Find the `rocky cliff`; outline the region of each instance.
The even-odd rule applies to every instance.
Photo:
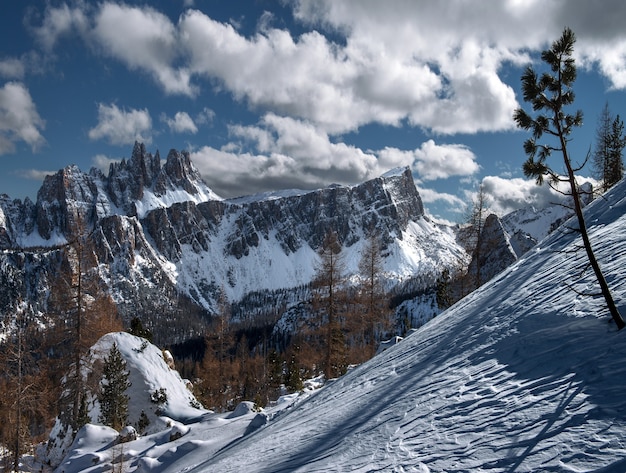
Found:
[[[308,284],[315,275],[318,251],[327,231],[335,230],[346,254],[347,272],[356,274],[361,247],[368,237],[377,238],[383,253],[385,275],[391,285],[421,273],[433,278],[445,267],[456,266],[467,258],[450,228],[433,223],[426,215],[409,169],[398,169],[356,186],[331,186],[324,189],[223,200],[206,186],[186,152],[170,151],[164,163],[158,152],[153,155],[137,142],[130,158],[111,165],[108,176],[95,169],[85,173],[73,165],[45,178],[35,203],[0,197],[0,279],[5,282],[0,289],[0,309],[6,323],[17,300],[29,300],[40,313],[45,313],[49,290],[64,258],[69,258],[67,248],[82,238],[88,240],[100,286],[112,296],[126,321],[137,314],[155,323],[167,320],[175,326],[184,313],[210,314],[215,311],[220,296],[236,303],[252,292],[288,290]]]

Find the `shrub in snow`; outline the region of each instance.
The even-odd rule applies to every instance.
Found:
[[[136,440],[138,436],[137,432],[134,427],[130,426],[126,426],[121,430],[119,435],[117,439],[117,443],[124,443]]]
[[[151,402],[157,404],[164,404],[168,401],[167,393],[165,388],[160,388],[156,390],[151,394]]]
[[[144,410],[142,410],[139,419],[137,423],[137,430],[138,430],[140,434],[144,434],[146,429],[150,424],[150,420],[146,414]]]

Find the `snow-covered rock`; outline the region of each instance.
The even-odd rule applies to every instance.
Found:
[[[137,435],[137,429],[142,426],[141,435],[147,435],[169,430],[170,435],[183,435],[186,431],[180,422],[192,422],[211,412],[204,409],[189,390],[178,372],[170,368],[161,350],[144,339],[124,332],[105,334],[90,350],[90,358],[86,366],[91,367],[83,373],[85,379],[89,378],[92,372],[102,365],[104,359],[108,357],[112,346],[116,345],[125,362],[131,384],[125,393],[129,397],[128,408],[128,426],[119,433],[118,442],[131,442]],[[80,445],[95,427],[86,426],[85,432],[73,439],[71,430],[58,419],[51,433],[44,459],[48,464],[57,465],[68,451],[80,450]],[[88,414],[93,425],[100,424],[100,410],[97,391],[89,393]]]

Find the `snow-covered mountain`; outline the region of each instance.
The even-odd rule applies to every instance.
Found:
[[[368,237],[378,238],[383,255],[383,268],[390,285],[420,274],[433,281],[442,270],[467,263],[467,253],[457,242],[452,228],[435,223],[426,215],[409,168],[395,169],[378,178],[353,186],[333,186],[313,191],[293,191],[226,200],[219,198],[204,184],[186,152],[170,151],[164,164],[158,153],[151,155],[142,144],[136,144],[130,159],[111,165],[108,176],[95,169],[86,174],[72,165],[45,179],[36,202],[0,199],[0,279],[8,283],[0,287],[0,314],[9,317],[18,298],[29,300],[36,311],[45,312],[49,288],[66,253],[63,246],[82,235],[88,235],[100,283],[111,294],[126,321],[138,314],[148,327],[162,326],[164,319],[173,322],[184,313],[189,319],[178,324],[185,336],[202,326],[202,316],[215,311],[221,294],[234,303],[255,292],[287,291],[310,283],[314,275],[320,247],[327,232],[334,229],[343,247],[348,274],[356,274],[361,249]],[[192,307],[198,317],[192,320]],[[184,336],[172,330],[169,335]]]
[[[160,436],[147,436],[125,445],[124,471],[256,472],[398,471],[437,472],[626,471],[626,362],[626,332],[616,330],[600,297],[580,295],[584,292],[597,292],[593,272],[580,273],[587,263],[577,235],[572,232],[554,232],[509,268],[399,343],[302,400],[266,413],[265,421],[248,430],[252,417],[232,423],[217,414],[189,424],[183,437],[165,444]],[[626,180],[585,209],[593,246],[621,313],[626,314]],[[85,458],[105,458],[113,449],[92,438],[75,447],[73,459],[64,464],[63,471],[102,471],[101,462],[87,467]]]

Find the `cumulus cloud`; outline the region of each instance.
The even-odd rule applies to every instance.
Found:
[[[521,178],[516,178],[508,179],[496,176],[485,176],[482,181],[483,190],[487,197],[489,202],[489,207],[491,211],[501,216],[524,207],[531,206],[537,209],[541,209],[554,204],[563,202],[565,198],[563,194],[556,191],[546,184],[540,186],[536,184],[535,180],[529,180]],[[591,178],[583,177],[576,177],[579,185],[587,182],[591,183],[594,187],[599,183]],[[558,183],[560,192],[568,192],[569,182]]]
[[[272,24],[264,14],[254,35],[246,36],[228,23],[219,22],[199,10],[187,9],[176,22],[152,7],[106,2],[90,8],[83,2],[47,9],[37,35],[50,47],[71,28],[79,30],[97,50],[124,63],[129,69],[144,71],[169,94],[198,95],[202,79],[250,105],[310,122],[333,135],[355,130],[367,123],[398,125],[407,123],[441,134],[469,133],[513,129],[512,112],[518,106],[513,89],[505,83],[500,73],[504,63],[527,63],[531,52],[545,47],[566,24],[580,32],[576,51],[585,64],[597,64],[615,87],[626,88],[626,34],[619,19],[626,9],[618,0],[612,0],[611,8],[592,6],[588,2],[490,1],[458,1],[452,9],[446,2],[347,0],[294,0],[291,4],[296,19],[312,28],[297,36]]]
[[[398,167],[409,167],[423,180],[445,179],[449,177],[471,175],[478,170],[474,154],[465,146],[454,144],[438,145],[431,139],[414,150],[403,150],[388,147],[381,150],[364,150],[355,146],[332,140],[328,133],[308,122],[269,113],[255,126],[232,125],[229,129],[231,141],[220,149],[205,147],[192,154],[194,161],[209,184],[217,193],[226,197],[281,188],[299,188],[308,189],[326,186],[330,183],[353,184],[382,175],[390,169]],[[431,192],[432,199],[458,204],[453,196],[441,194],[437,197]]]
[[[43,181],[44,178],[48,176],[53,175],[59,171],[49,171],[34,169],[24,169],[22,170],[18,170],[14,173],[18,176],[26,179],[38,181]]]
[[[174,118],[171,118],[164,115],[161,116],[161,120],[168,125],[169,129],[174,132],[179,133],[189,133],[194,134],[198,132],[198,129],[192,118],[191,118],[187,112],[180,112],[180,111],[175,114]]]
[[[97,168],[100,169],[103,173],[107,174],[109,170],[111,164],[114,163],[120,162],[120,159],[114,159],[102,154],[98,154],[92,158],[92,165]]]
[[[152,122],[151,117],[147,109],[138,110],[134,109],[127,110],[121,109],[115,104],[107,105],[101,103],[98,106],[98,123],[94,128],[90,129],[88,135],[91,140],[106,139],[110,144],[117,145],[123,145],[132,144],[136,141],[140,141],[148,144],[152,142]]]
[[[16,142],[26,142],[34,152],[47,142],[40,132],[45,128],[45,123],[38,113],[36,107],[28,90],[22,82],[9,82],[0,87],[0,155],[15,152]]]
[[[92,32],[92,36],[99,45],[103,52],[123,62],[131,69],[138,69],[148,72],[164,89],[168,93],[181,94],[193,96],[197,93],[197,89],[190,83],[189,71],[184,67],[177,68],[172,64],[178,60],[178,36],[174,26],[167,16],[149,7],[135,7],[114,3],[103,3],[95,17],[95,26]]]
[[[432,139],[423,143],[420,148],[410,151],[401,150],[387,147],[378,153],[384,163],[400,165],[411,165],[417,173],[420,179],[426,181],[438,179],[443,179],[454,176],[469,176],[475,174],[479,169],[474,153],[467,146],[456,144],[449,144],[437,145]]]
[[[212,109],[205,107],[202,111],[198,113],[194,121],[198,124],[211,124],[215,118],[216,114]]]
[[[442,202],[448,205],[450,208],[455,209],[460,213],[466,206],[466,202],[455,195],[443,192],[439,192],[433,189],[424,187],[418,184],[417,187],[422,201],[426,204],[430,204],[438,202]]]

